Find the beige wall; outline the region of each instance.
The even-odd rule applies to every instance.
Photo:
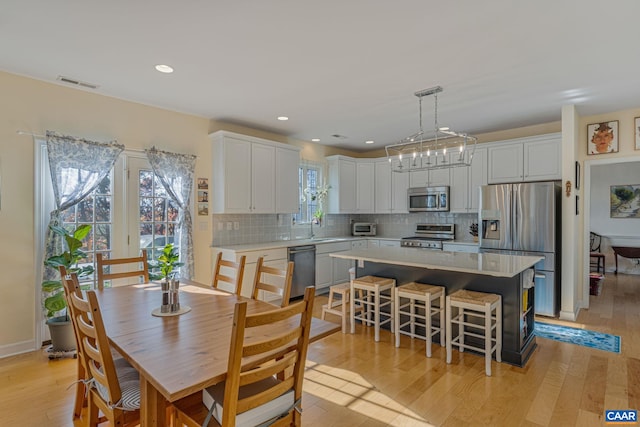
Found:
[[[104,141],[115,139],[129,148],[140,149],[154,146],[172,151],[197,154],[196,176],[209,176],[210,164],[210,144],[207,136],[209,123],[207,119],[163,110],[18,76],[0,72],[0,147],[0,159],[2,179],[0,221],[0,258],[3,273],[0,277],[0,357],[35,347],[35,300],[39,287],[34,259],[36,248],[42,243],[34,241],[34,142],[32,136],[18,135],[15,131],[20,130],[42,135],[48,130]],[[194,228],[194,239],[196,258],[196,279],[208,280],[210,231],[199,231],[197,224]]]

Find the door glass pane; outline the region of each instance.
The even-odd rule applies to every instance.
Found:
[[[140,169],[138,177],[139,179],[139,237],[140,249],[146,249],[148,258],[157,259],[165,245],[170,243],[177,244],[179,240],[175,236],[177,229],[176,225],[178,220],[180,211],[178,205],[169,199],[163,186],[152,171]]]
[[[96,251],[102,252],[108,257],[112,249],[112,215],[113,195],[112,180],[110,175],[107,175],[92,194],[88,195],[84,200],[62,212],[63,227],[71,232],[76,229],[79,225],[86,224],[91,225],[91,231],[83,241],[83,245],[82,250],[87,253],[87,257],[79,261],[79,267],[91,263],[96,269],[95,260],[95,255]],[[81,278],[81,284],[95,285],[95,274],[90,277]]]

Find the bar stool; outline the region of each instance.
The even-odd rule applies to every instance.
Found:
[[[344,282],[346,283],[337,284],[330,287],[330,290],[327,304],[322,305],[322,310],[321,319],[325,319],[326,312],[327,313],[333,314],[341,317],[342,325],[342,333],[347,333],[347,324],[348,314],[350,307],[350,289],[351,287],[349,282]],[[359,304],[354,307],[354,311],[363,313],[363,306]],[[363,292],[358,290],[355,292]],[[340,296],[340,299],[335,297]]]
[[[355,333],[355,321],[360,320],[363,325],[373,325],[375,329],[375,341],[379,342],[379,336],[380,326],[390,322],[390,331],[393,332],[394,311],[393,308],[393,289],[396,283],[394,279],[372,276],[364,276],[351,281],[351,297],[350,301],[351,323],[351,333]],[[363,309],[360,315],[356,315],[355,310],[356,304],[362,305]],[[381,308],[389,305],[389,312],[382,312]],[[381,316],[387,317],[381,321]],[[373,320],[369,317],[373,313]],[[358,293],[359,290],[363,292]]]
[[[491,376],[491,364],[492,354],[495,350],[496,361],[501,363],[502,335],[502,300],[500,295],[496,294],[464,290],[459,290],[446,297],[446,360],[449,365],[452,359],[452,345],[458,346],[461,353],[465,348],[477,351],[485,354],[485,371],[487,376]],[[475,347],[465,342],[465,336],[484,339],[484,348]],[[468,316],[484,319],[484,325],[470,322]],[[458,324],[458,335],[452,339],[452,323]],[[471,327],[482,331],[482,333],[471,332],[464,327]],[[455,318],[452,311],[454,307],[458,309]],[[493,332],[495,328],[495,339]]]
[[[426,356],[431,357],[431,353],[432,337],[439,332],[440,336],[440,346],[445,347],[445,336],[444,332],[445,320],[445,287],[412,282],[397,287],[394,292],[395,316],[395,346],[400,347],[400,335],[404,334],[414,338],[426,339]],[[439,326],[433,326],[432,318],[439,314]],[[424,328],[424,335],[416,334],[416,326]],[[408,319],[405,323],[400,323],[400,315],[408,315]],[[403,305],[400,299],[408,299]],[[440,301],[436,307],[432,303],[436,301]],[[405,326],[409,326],[409,330],[406,330]]]

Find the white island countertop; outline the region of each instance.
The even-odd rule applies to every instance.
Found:
[[[331,253],[330,257],[358,260],[404,266],[478,274],[500,277],[512,277],[531,267],[544,258],[540,256],[528,256],[506,255],[491,253],[475,253],[440,251],[398,247],[373,247],[335,253]]]

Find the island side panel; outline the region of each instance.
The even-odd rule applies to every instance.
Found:
[[[522,273],[510,278],[498,277],[484,275],[405,266],[400,266],[365,261],[364,267],[357,267],[356,276],[372,275],[396,279],[397,286],[412,281],[442,286],[446,288],[448,294],[460,289],[464,289],[498,294],[502,296],[503,313],[502,361],[518,366],[523,366],[536,346],[535,335],[530,330],[525,338],[523,334],[522,325]]]

